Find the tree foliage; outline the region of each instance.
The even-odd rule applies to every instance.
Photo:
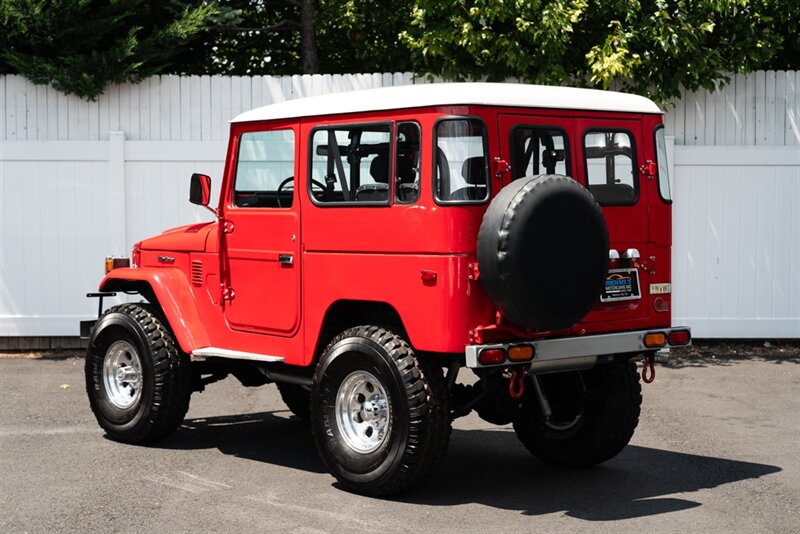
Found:
[[[50,84],[62,91],[93,99],[110,83],[139,80],[148,76],[175,68],[190,45],[204,33],[217,12],[216,6],[201,1],[93,0],[1,0],[0,5],[0,71],[19,73],[35,83]]]
[[[399,42],[399,31],[411,21],[412,0],[218,0],[220,13],[212,32],[208,33],[201,53],[197,55],[192,63],[184,66],[187,72],[198,73],[244,75],[249,74],[279,74],[368,72],[411,69],[410,51]],[[313,38],[316,43],[317,62],[304,62],[303,41],[312,38],[304,34],[302,23],[309,13],[313,14]],[[304,4],[313,4],[310,9],[303,10]]]
[[[109,83],[138,80],[157,73],[234,75],[414,71],[453,80],[472,79],[504,80],[513,77],[527,82],[615,88],[636,92],[664,101],[679,95],[682,89],[713,88],[726,74],[762,68],[800,69],[800,0],[53,0],[0,0],[0,72],[17,72],[37,83],[49,83],[63,91],[94,99]]]
[[[417,0],[411,26],[401,34],[402,41],[411,49],[415,70],[440,75],[447,79],[476,79],[503,80],[511,77],[534,83],[585,85],[606,88],[613,86],[646,95],[662,101],[679,96],[681,87],[692,90],[702,87],[710,89],[727,73],[748,71],[770,64],[793,39],[796,47],[797,21],[800,17],[800,2],[793,0],[482,0],[447,2],[439,0]]]

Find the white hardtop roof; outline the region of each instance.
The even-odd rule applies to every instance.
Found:
[[[643,113],[663,113],[651,100],[641,96],[609,91],[553,86],[531,85],[508,83],[434,83],[428,84],[398,86],[342,92],[285,101],[244,112],[233,119],[233,123],[330,115],[398,109],[439,106],[476,105],[604,111]]]

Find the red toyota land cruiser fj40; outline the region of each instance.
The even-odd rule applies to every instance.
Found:
[[[275,382],[291,412],[310,423],[323,462],[344,487],[369,495],[393,494],[420,483],[439,464],[447,448],[452,420],[474,410],[489,423],[512,424],[521,442],[543,462],[584,467],[611,459],[628,444],[640,416],[641,390],[635,362],[664,347],[689,344],[689,329],[670,327],[671,208],[662,115],[655,103],[638,96],[582,89],[504,84],[433,84],[343,93],[285,102],[245,112],[232,121],[227,160],[214,222],[180,227],[135,244],[131,260],[109,259],[98,297],[119,291],[139,293],[147,302],[112,307],[81,329],[90,337],[85,370],[91,408],[110,438],[133,443],[155,440],[174,432],[186,414],[191,393],[232,373],[246,387]],[[195,173],[190,184],[190,202],[208,207],[211,178]],[[469,386],[456,381],[462,366],[478,375]]]

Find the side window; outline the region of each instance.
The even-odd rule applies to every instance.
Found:
[[[374,124],[370,125],[351,125],[315,128],[311,135],[311,158],[309,186],[311,199],[318,204],[367,203],[385,205],[389,203],[391,160],[391,130],[389,124]]]
[[[543,174],[558,174],[571,176],[570,162],[568,148],[569,144],[566,133],[561,129],[549,127],[517,126],[512,130],[512,171],[514,179]]]
[[[294,131],[289,129],[260,132],[249,132],[241,134],[238,144],[238,155],[234,186],[233,203],[241,207],[257,207],[288,208],[292,206],[294,193]]]
[[[404,122],[397,125],[395,175],[396,188],[395,193],[395,198],[398,203],[405,204],[411,204],[417,201],[420,191],[421,137],[420,126],[414,122]]]
[[[663,126],[658,126],[655,131],[656,162],[658,166],[658,176],[659,192],[661,199],[668,203],[671,202],[670,180],[665,135]]]
[[[435,172],[435,196],[438,201],[457,203],[477,203],[484,202],[489,198],[488,164],[486,153],[486,129],[482,121],[475,119],[446,119],[439,122],[436,127]]]
[[[587,182],[588,187],[600,204],[605,205],[627,205],[634,204],[638,197],[638,183],[635,164],[636,159],[634,142],[630,133],[625,131],[599,130],[594,130],[586,133],[584,137],[584,148]]]

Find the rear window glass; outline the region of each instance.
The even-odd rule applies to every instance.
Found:
[[[514,179],[543,174],[557,174],[571,176],[571,171],[569,162],[568,141],[565,131],[557,128],[534,126],[518,126],[512,130],[512,170]]]
[[[435,196],[438,201],[449,203],[484,203],[489,197],[489,189],[486,150],[486,129],[482,121],[475,119],[446,119],[439,122],[436,127],[435,182]]]
[[[617,130],[593,130],[587,132],[584,137],[584,149],[587,184],[589,189],[601,205],[621,205],[634,204],[638,197],[638,183],[635,165],[636,158],[633,137],[629,132]]]
[[[312,201],[322,204],[364,203],[377,204],[389,204],[391,161],[391,130],[389,124],[372,124],[370,125],[352,125],[318,128],[313,131],[311,137],[311,158],[309,187]]]

